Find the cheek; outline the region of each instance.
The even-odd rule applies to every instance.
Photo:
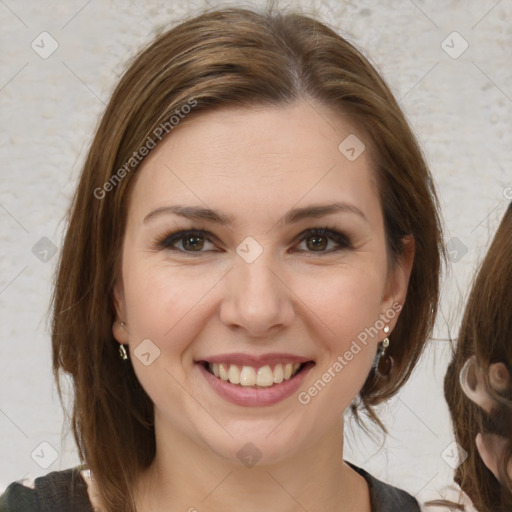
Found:
[[[135,264],[127,268],[125,279],[125,291],[128,316],[131,320],[131,331],[138,335],[154,339],[157,344],[178,347],[179,341],[184,339],[183,330],[198,329],[201,324],[190,320],[203,311],[203,303],[206,299],[209,292],[218,280],[217,272],[203,272],[199,273],[197,269],[189,268],[180,268],[159,264],[155,266]]]
[[[383,274],[377,268],[373,271],[364,268],[350,267],[351,268],[336,269],[306,278],[302,276],[292,285],[294,290],[300,290],[298,294],[309,308],[318,318],[325,327],[319,331],[324,339],[330,339],[329,344],[340,351],[361,333],[366,331],[375,326],[381,312],[381,300],[383,292],[384,281]]]
[[[347,408],[363,386],[375,357],[376,345],[380,338],[384,324],[380,318],[381,311],[381,300],[384,283],[383,273],[379,271],[370,274],[369,270],[353,268],[345,272],[339,269],[323,279],[315,279],[316,284],[303,282],[302,292],[307,299],[307,306],[320,319],[312,329],[312,336],[323,355],[319,361],[314,382],[309,383],[309,387],[303,389],[298,401],[302,404],[314,403],[313,408],[320,410],[325,417],[335,418]]]
[[[151,265],[128,259],[124,275],[124,287],[131,346],[133,367],[137,378],[156,406],[178,422],[177,413],[188,405],[181,384],[184,380],[187,372],[193,364],[192,359],[187,351],[191,341],[199,334],[204,324],[198,317],[204,314],[204,300],[216,280],[207,274],[193,275],[193,270],[172,268],[168,265]],[[142,347],[149,356],[145,359],[141,357]],[[169,409],[169,401],[180,406]]]

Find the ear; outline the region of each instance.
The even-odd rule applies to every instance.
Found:
[[[383,312],[392,309],[396,311],[396,304],[400,305],[400,310],[406,299],[409,281],[413,265],[415,252],[415,245],[413,235],[408,235],[402,238],[402,249],[401,253],[389,270],[382,302]],[[389,323],[391,331],[396,324],[399,314],[393,316]]]
[[[121,344],[127,344],[129,339],[129,334],[126,325],[121,325],[122,322],[126,322],[126,305],[124,295],[124,288],[121,280],[116,280],[113,290],[112,296],[116,313],[116,317],[112,326],[113,337]]]
[[[466,396],[488,414],[491,413],[494,403],[493,397],[489,394],[485,380],[483,371],[480,367],[475,356],[473,354],[465,363],[461,370],[459,377],[459,381],[462,389]]]
[[[508,442],[506,438],[493,434],[483,434],[479,433],[476,437],[475,442],[477,449],[482,460],[486,467],[491,471],[498,481],[500,481],[499,466],[499,459],[501,455],[505,453]],[[507,471],[509,478],[512,478],[512,458],[508,460]]]

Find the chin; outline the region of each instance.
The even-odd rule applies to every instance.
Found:
[[[291,418],[283,420],[287,416],[285,415],[278,420],[266,421],[259,420],[232,422],[228,430],[232,437],[225,433],[215,439],[204,433],[203,442],[210,450],[218,455],[223,461],[231,463],[237,466],[244,466],[250,468],[257,465],[258,467],[275,465],[293,457],[296,453],[303,452],[308,445],[313,444],[313,437],[321,437],[321,432],[316,436],[307,434],[307,424],[292,425]],[[286,425],[287,420],[290,424]]]

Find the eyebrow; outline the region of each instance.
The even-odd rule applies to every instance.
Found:
[[[172,214],[184,217],[193,220],[204,220],[229,227],[234,224],[234,217],[222,212],[207,208],[195,206],[173,205],[158,208],[148,213],[143,219],[143,223],[147,222],[151,219],[164,215]],[[351,213],[358,216],[368,223],[368,219],[362,211],[354,205],[342,202],[337,202],[333,203],[314,205],[299,208],[295,208],[286,213],[278,222],[279,225],[296,223],[304,219],[321,217],[335,213]]]

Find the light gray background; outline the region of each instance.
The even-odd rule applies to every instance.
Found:
[[[50,338],[46,317],[57,255],[44,251],[52,248],[45,236],[59,249],[64,227],[63,218],[95,127],[127,60],[158,31],[201,9],[203,2],[154,1],[0,1],[1,45],[0,101],[2,112],[0,159],[0,492],[13,480],[67,468],[77,462],[71,437],[61,439],[63,416],[51,376]],[[453,439],[441,384],[449,354],[448,336],[456,333],[470,277],[483,255],[512,194],[511,145],[512,93],[512,3],[508,0],[457,1],[387,0],[280,2],[280,6],[298,7],[323,19],[360,47],[383,74],[406,113],[422,145],[439,189],[448,240],[453,248],[444,284],[442,307],[435,334],[413,379],[380,413],[391,432],[382,446],[356,431],[347,437],[346,458],[365,467],[374,475],[408,490],[422,500],[444,496],[451,481],[454,452],[448,448]],[[40,34],[45,30],[59,43],[56,51],[44,60],[30,47],[33,40],[43,52]],[[456,59],[465,42],[470,46]],[[210,0],[209,5],[228,5]],[[53,452],[57,459],[49,467]],[[49,38],[43,48],[49,50]]]

